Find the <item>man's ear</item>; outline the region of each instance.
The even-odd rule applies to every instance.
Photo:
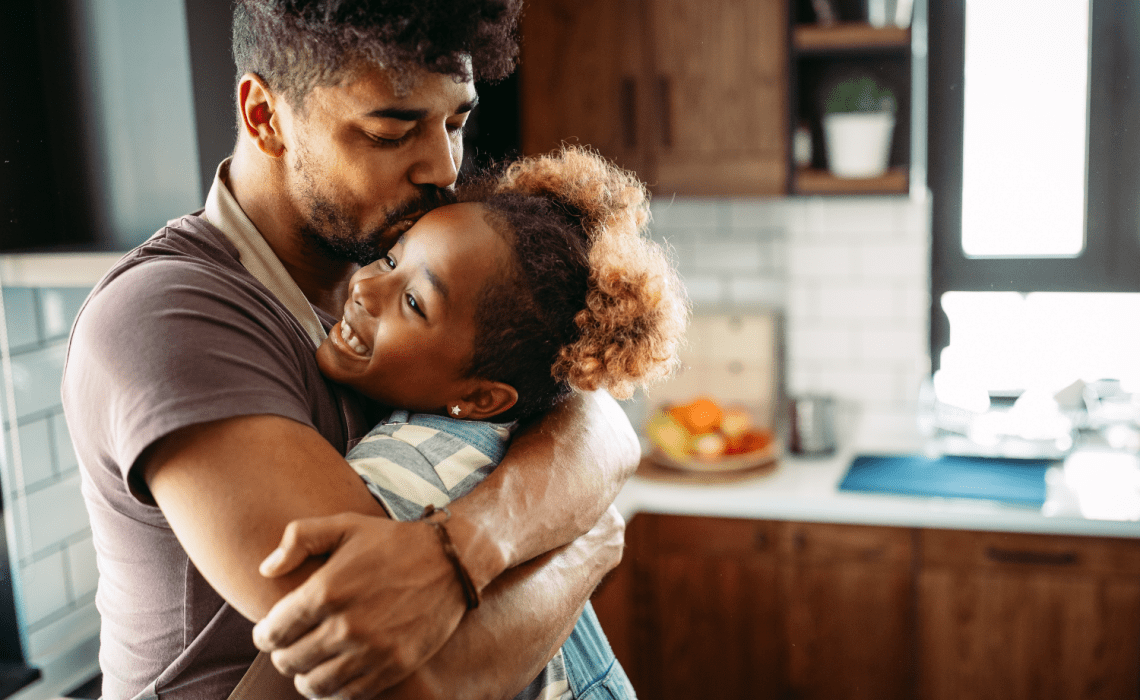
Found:
[[[518,398],[518,394],[514,387],[502,382],[497,382],[478,378],[473,389],[468,392],[458,404],[461,408],[460,417],[473,420],[485,420],[502,413],[514,406]]]
[[[238,105],[242,120],[242,127],[248,137],[254,141],[262,152],[271,157],[278,158],[284,153],[285,147],[281,132],[281,120],[275,106],[279,101],[279,96],[272,92],[260,77],[252,73],[245,73],[239,82],[238,97]]]

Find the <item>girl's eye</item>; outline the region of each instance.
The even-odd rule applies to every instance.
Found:
[[[385,266],[389,269],[394,269],[396,266],[396,261],[390,254],[380,258],[380,263]]]
[[[407,293],[406,296],[407,302],[410,308],[412,308],[415,313],[426,319],[426,316],[423,311],[421,307],[416,299],[411,293]]]

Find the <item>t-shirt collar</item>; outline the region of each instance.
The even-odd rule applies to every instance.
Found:
[[[277,297],[280,302],[288,309],[308,334],[315,346],[319,346],[327,335],[314,309],[259,231],[240,206],[227,186],[228,170],[231,158],[227,158],[220,163],[206,200],[204,214],[205,218],[225,235],[238,250],[240,261],[247,270]]]

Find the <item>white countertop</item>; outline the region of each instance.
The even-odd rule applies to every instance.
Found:
[[[86,253],[44,253],[0,255],[0,283],[6,287],[93,287],[125,253],[121,252],[90,252]]]
[[[1140,522],[1088,518],[1079,514],[1075,507],[1057,508],[1057,488],[1050,482],[1048,499],[1044,508],[1023,507],[976,499],[954,499],[868,494],[841,491],[837,489],[855,453],[847,449],[829,458],[816,459],[787,456],[772,473],[728,484],[708,485],[678,484],[635,476],[618,496],[617,505],[627,520],[640,512],[814,522],[1092,536],[1140,537]],[[1067,515],[1045,515],[1051,511],[1062,511]]]

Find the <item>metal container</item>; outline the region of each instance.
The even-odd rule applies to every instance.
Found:
[[[795,454],[823,456],[833,453],[836,449],[835,402],[832,397],[817,395],[806,395],[790,399],[790,449]]]

